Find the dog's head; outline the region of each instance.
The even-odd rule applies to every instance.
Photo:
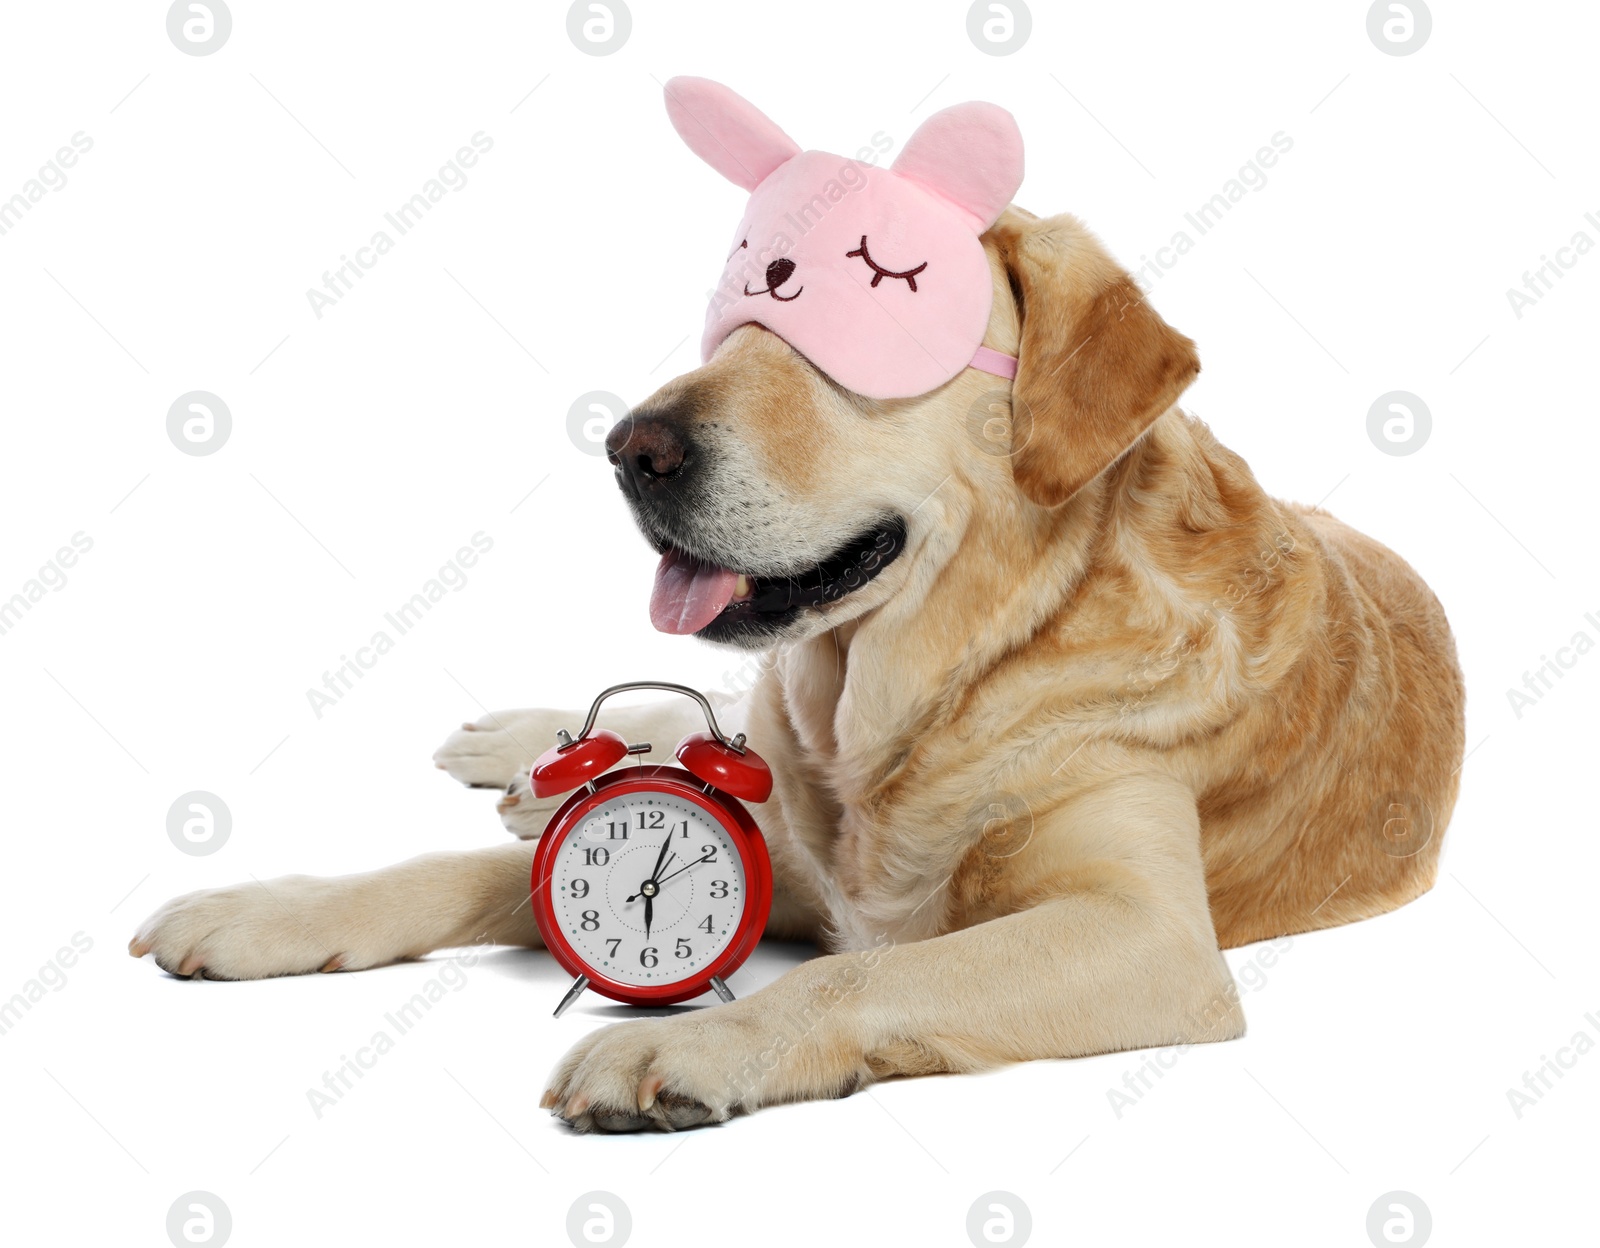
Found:
[[[940,385],[911,397],[873,397],[849,388],[757,318],[710,333],[718,308],[708,318],[708,361],[641,402],[607,437],[607,453],[641,530],[662,556],[650,610],[657,628],[753,648],[819,633],[872,612],[902,593],[937,593],[938,576],[974,525],[1004,517],[1047,519],[1125,452],[1178,397],[1199,369],[1193,343],[1160,320],[1132,280],[1072,217],[1040,219],[1010,208],[980,236],[990,297],[982,344],[1019,360],[1012,383],[973,368],[959,368]],[[776,287],[785,294],[796,271],[788,269]]]

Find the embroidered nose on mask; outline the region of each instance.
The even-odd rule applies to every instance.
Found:
[[[803,290],[803,286],[789,294],[779,294],[779,287],[783,286],[793,274],[796,267],[795,262],[786,258],[771,261],[766,267],[765,274],[766,286],[764,290],[751,291],[747,282],[743,291],[746,297],[766,294],[779,301],[786,302],[797,298]]]
[[[701,353],[707,361],[734,328],[756,322],[779,336],[840,385],[872,399],[910,397],[932,391],[970,367],[1014,377],[1016,360],[982,346],[992,305],[994,279],[980,239],[1009,203],[1023,177],[1021,134],[1009,112],[977,101],[936,112],[915,131],[889,169],[821,151],[803,151],[777,125],[728,88],[704,79],[678,77],[665,84],[670,121],[693,152],[751,195],[708,310]]]

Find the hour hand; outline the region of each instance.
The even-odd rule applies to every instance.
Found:
[[[653,898],[647,895],[645,898],[644,915],[645,927],[645,933],[647,940],[650,934],[653,916]]]
[[[662,845],[652,872],[652,879],[658,879],[667,859],[672,838],[670,830]]]

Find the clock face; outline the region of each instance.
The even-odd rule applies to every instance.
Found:
[[[696,802],[669,792],[633,791],[601,803],[567,831],[550,864],[549,893],[554,920],[578,957],[598,974],[628,986],[666,986],[703,972],[734,940],[749,897],[744,866],[734,842],[721,823]]]

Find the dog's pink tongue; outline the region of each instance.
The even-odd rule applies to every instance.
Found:
[[[711,622],[732,600],[738,575],[730,570],[702,563],[677,550],[669,550],[662,558],[658,566],[650,604],[650,615],[653,626],[662,632],[681,635],[695,633]]]

